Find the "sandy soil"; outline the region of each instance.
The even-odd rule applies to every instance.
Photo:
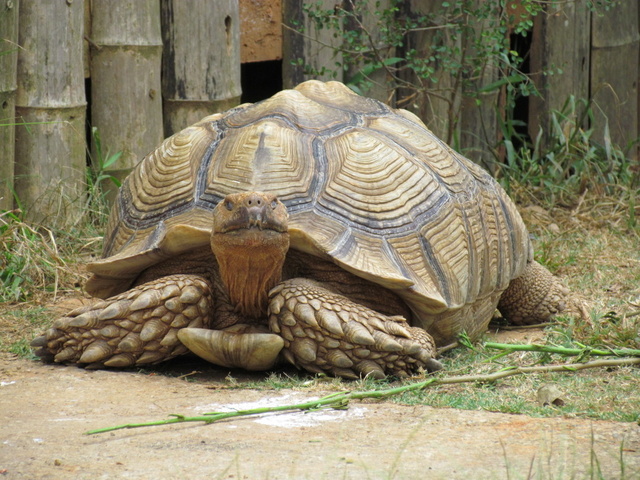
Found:
[[[557,418],[545,419],[485,412],[398,405],[388,402],[354,402],[348,410],[326,410],[309,413],[291,413],[235,419],[209,425],[191,423],[119,431],[91,436],[83,435],[87,430],[126,423],[160,420],[172,413],[192,415],[229,408],[244,408],[270,404],[291,404],[322,395],[322,391],[259,390],[228,388],[227,372],[200,364],[192,382],[173,376],[135,372],[87,371],[73,367],[46,365],[5,355],[0,357],[0,477],[10,479],[298,479],[453,479],[588,478],[596,460],[605,479],[621,478],[620,455],[624,458],[625,479],[640,478],[640,427],[634,424]],[[191,372],[192,365],[178,364],[176,375]],[[240,383],[251,378],[234,374]]]

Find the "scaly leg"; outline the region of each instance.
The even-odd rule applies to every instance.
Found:
[[[270,292],[269,325],[272,332],[282,335],[285,346],[283,352],[286,359],[297,366],[316,373],[327,373],[348,378],[371,375],[376,378],[382,378],[387,374],[408,376],[422,367],[430,371],[442,368],[435,359],[435,344],[431,336],[422,329],[409,326],[404,318],[386,316],[328,290],[318,283],[300,278],[283,281]]]
[[[511,323],[517,325],[523,325],[543,323],[550,321],[552,316],[565,310],[569,299],[570,293],[551,272],[537,262],[533,261],[527,267],[524,273],[519,277],[511,281],[508,287],[503,293],[498,304],[499,312]]]
[[[44,359],[62,363],[72,363],[83,364],[90,368],[111,367],[123,367],[161,362],[187,352],[187,348],[177,338],[177,331],[186,327],[205,327],[209,324],[213,301],[210,284],[204,277],[198,275],[176,274],[160,278],[135,287],[119,295],[82,307],[55,321],[50,329],[32,342],[32,346],[39,347],[36,354]]]

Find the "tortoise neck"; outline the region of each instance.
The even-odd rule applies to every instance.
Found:
[[[289,245],[289,237],[287,233],[280,233],[252,229],[232,233],[214,233],[212,237],[211,246],[219,266],[220,275],[229,296],[231,302],[237,312],[243,315],[254,318],[265,317],[267,313],[268,299],[268,293],[275,285],[281,281],[283,265]]]

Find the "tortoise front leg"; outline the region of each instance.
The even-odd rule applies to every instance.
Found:
[[[90,368],[111,367],[126,367],[134,365],[157,363],[187,352],[187,348],[177,339],[177,332],[184,327],[205,327],[209,325],[213,303],[211,287],[207,279],[198,275],[176,274],[163,277],[137,286],[119,295],[82,307],[55,321],[50,329],[33,341],[31,345],[38,348],[36,355],[55,362],[83,364]]]
[[[285,346],[283,352],[286,359],[298,367],[317,373],[327,373],[348,378],[356,378],[369,375],[381,379],[387,374],[407,376],[415,372],[421,367],[432,372],[442,367],[435,359],[435,344],[432,338],[425,330],[409,326],[404,317],[392,317],[384,315],[352,301],[346,297],[332,292],[318,283],[297,277],[281,283],[270,292],[269,327],[275,333],[282,335]]]

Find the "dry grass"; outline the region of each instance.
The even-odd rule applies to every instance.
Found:
[[[1,212],[0,217],[0,349],[25,353],[27,349],[26,345],[51,319],[47,312],[49,308],[73,295],[81,295],[81,287],[86,279],[83,266],[84,262],[94,256],[100,244],[100,237],[75,230],[69,233],[55,232],[45,227],[24,222],[15,212]]]

